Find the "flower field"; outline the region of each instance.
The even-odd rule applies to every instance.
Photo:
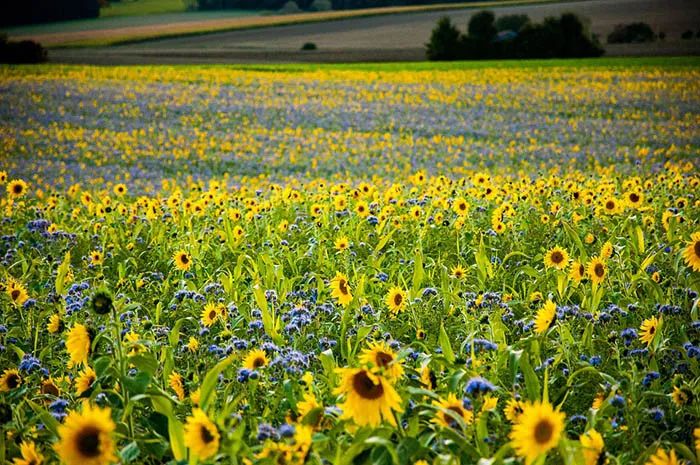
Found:
[[[182,463],[378,465],[527,464],[700,464],[700,68],[697,61],[601,61],[586,64],[381,66],[244,68],[210,67],[25,67],[0,69],[0,463],[89,465]]]

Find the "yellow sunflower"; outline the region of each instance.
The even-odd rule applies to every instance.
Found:
[[[700,231],[696,231],[691,236],[691,240],[683,251],[683,256],[686,264],[690,267],[696,272],[700,272]]]
[[[670,454],[663,449],[659,447],[656,452],[648,459],[645,465],[682,465],[684,462],[678,459],[676,455],[675,450],[671,449]]]
[[[522,413],[525,405],[522,401],[512,398],[508,400],[504,409],[504,413],[507,419],[512,423],[516,423],[519,417]]]
[[[220,317],[221,313],[219,308],[220,304],[214,303],[207,303],[204,307],[201,313],[201,320],[202,324],[206,327],[211,327]]]
[[[121,197],[127,193],[127,188],[125,184],[119,183],[121,184],[116,184],[113,189],[114,194]]]
[[[194,409],[192,416],[188,417],[185,427],[185,445],[189,448],[191,453],[198,459],[206,459],[216,454],[219,448],[220,434],[216,426],[201,409]]]
[[[695,446],[696,450],[697,453],[700,454],[700,427],[694,429]]]
[[[395,315],[404,310],[406,306],[406,292],[401,289],[397,287],[392,287],[389,291],[385,299],[385,302],[389,309],[391,313]]]
[[[28,186],[26,182],[22,180],[12,180],[7,184],[6,189],[7,193],[11,198],[16,199],[20,198],[25,195],[28,189]]]
[[[23,305],[29,298],[28,293],[26,289],[22,284],[15,280],[10,277],[7,282],[5,291],[11,300],[14,305],[19,306]]]
[[[574,261],[571,266],[571,270],[569,276],[575,283],[579,283],[586,275],[586,269],[584,265],[578,261]]]
[[[390,382],[378,374],[374,374],[366,368],[339,368],[338,373],[341,377],[340,385],[334,390],[334,394],[344,396],[344,400],[339,406],[343,412],[342,418],[352,419],[359,426],[368,425],[377,426],[384,420],[394,426],[396,425],[393,412],[401,412],[401,398]]]
[[[185,251],[181,250],[174,253],[173,258],[176,268],[182,271],[187,271],[191,267],[192,261],[190,255]]]
[[[454,418],[455,416],[460,419],[466,426],[473,422],[474,416],[473,412],[465,408],[462,400],[457,398],[455,394],[450,393],[447,398],[433,401],[433,404],[437,409],[435,416],[432,420],[432,422],[443,427],[456,429],[460,428],[459,422]]]
[[[76,323],[68,333],[66,343],[66,349],[68,352],[70,359],[69,366],[87,363],[88,357],[90,351],[91,343],[90,336],[86,327],[80,323]]]
[[[107,465],[117,461],[114,451],[115,444],[112,435],[115,429],[115,425],[111,417],[111,410],[107,408],[92,407],[88,402],[83,404],[82,412],[73,411],[69,412],[63,424],[59,426],[58,431],[60,439],[53,447],[65,465]]]
[[[551,327],[554,322],[556,318],[556,305],[551,300],[547,300],[545,304],[537,313],[535,320],[534,329],[537,334],[543,334]]]
[[[402,365],[402,361],[398,360],[396,352],[388,346],[384,341],[374,343],[370,343],[369,347],[364,349],[360,357],[360,362],[367,366],[372,366],[378,368],[391,381],[397,381],[403,374],[404,370]]]
[[[465,216],[468,212],[469,206],[467,202],[464,198],[458,198],[456,199],[455,199],[452,206],[453,210],[457,215],[461,216]]]
[[[22,385],[22,379],[17,369],[6,369],[0,377],[0,392],[8,392],[17,388]]]
[[[642,192],[638,190],[634,190],[626,193],[625,196],[626,203],[628,207],[637,209],[643,204],[644,200],[644,196]]]
[[[680,388],[674,385],[671,395],[673,401],[676,406],[682,407],[688,404],[692,403],[695,397],[690,389],[686,387]]]
[[[526,403],[523,410],[510,434],[512,445],[518,456],[525,458],[526,465],[530,464],[536,459],[558,445],[564,428],[565,414],[556,410],[547,402]]]
[[[90,253],[90,259],[92,264],[95,265],[102,265],[104,262],[104,255],[102,252],[95,250]]]
[[[344,251],[348,249],[350,245],[348,238],[344,236],[342,236],[335,240],[335,241],[334,245],[336,250],[341,252]]]
[[[555,247],[549,250],[545,254],[544,259],[544,263],[547,268],[554,268],[560,270],[564,269],[568,264],[569,256],[567,251],[559,246],[555,246]]]
[[[13,465],[41,465],[44,459],[43,455],[37,450],[36,446],[33,442],[23,441],[20,445],[20,451],[21,457],[13,459]]]
[[[466,269],[460,265],[456,265],[458,266],[454,266],[451,270],[451,276],[456,279],[460,280],[464,278],[466,275]]]
[[[49,333],[54,334],[62,332],[64,328],[64,325],[61,319],[59,314],[54,314],[49,317],[49,322],[47,325],[47,329]]]
[[[41,385],[40,392],[43,395],[50,395],[56,397],[60,397],[60,389],[54,379],[50,377],[49,379],[43,380]]]
[[[96,379],[96,374],[92,368],[88,366],[89,367],[84,368],[80,374],[75,380],[75,385],[76,395],[80,396],[91,388]]]
[[[337,272],[335,277],[331,280],[330,284],[331,290],[331,296],[336,299],[337,299],[339,304],[345,307],[349,305],[352,302],[353,298],[351,291],[351,287],[349,285],[347,276],[339,272]]]
[[[267,365],[268,361],[265,352],[259,349],[254,349],[249,351],[245,358],[243,362],[243,367],[250,370],[256,370]]]
[[[662,323],[662,319],[657,319],[656,316],[652,316],[652,317],[644,320],[640,326],[640,330],[639,339],[645,343],[649,346],[654,339],[655,335],[659,330]]]
[[[186,397],[186,389],[183,377],[178,373],[173,371],[168,377],[168,381],[169,385],[175,392],[179,400],[183,402]]]
[[[598,257],[593,257],[588,264],[588,275],[593,283],[597,285],[603,282],[607,273],[607,267],[605,261]]]
[[[597,465],[600,458],[605,457],[603,452],[604,446],[604,441],[600,433],[593,429],[592,429],[580,436],[580,443],[583,450],[584,459],[586,465]]]

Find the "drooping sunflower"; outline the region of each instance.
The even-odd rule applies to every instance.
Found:
[[[535,319],[534,329],[537,334],[543,334],[551,327],[554,322],[556,318],[556,304],[550,300],[547,300],[543,307],[537,312]]]
[[[389,291],[385,299],[385,302],[389,309],[391,313],[395,315],[405,309],[406,305],[406,292],[398,287],[392,287]]]
[[[55,397],[59,397],[61,392],[58,386],[56,381],[51,376],[47,379],[42,381],[42,384],[39,392],[43,395],[50,395]]]
[[[605,261],[598,257],[593,257],[588,264],[588,275],[592,282],[597,285],[603,282],[607,273],[607,267]]]
[[[47,329],[49,333],[54,334],[62,332],[64,328],[64,325],[59,314],[54,314],[49,317],[49,322],[47,325]]]
[[[87,363],[88,357],[90,350],[91,342],[89,333],[86,327],[80,323],[76,323],[70,330],[67,335],[66,346],[70,359],[70,366]]]
[[[663,448],[658,448],[656,452],[651,456],[650,456],[645,465],[682,465],[683,461],[679,460],[676,455],[675,450],[671,449],[670,453],[667,453]]]
[[[182,271],[188,271],[192,264],[191,256],[187,252],[183,250],[179,250],[173,254],[173,260],[176,268]]]
[[[339,272],[337,272],[335,277],[331,280],[330,284],[331,290],[331,296],[339,301],[337,302],[344,307],[348,305],[352,302],[353,298],[351,291],[351,287],[349,285],[347,276]]]
[[[685,263],[695,271],[700,273],[700,231],[696,231],[691,236],[691,241],[687,245],[683,251],[683,255]]]
[[[8,392],[13,390],[19,387],[22,383],[22,379],[17,369],[6,369],[0,377],[0,392]]]
[[[564,269],[568,264],[569,256],[567,251],[559,246],[556,246],[546,252],[544,258],[544,263],[547,268],[554,268],[558,270]]]
[[[578,261],[574,261],[571,266],[571,270],[569,276],[575,283],[579,283],[586,275],[586,269],[584,265]]]
[[[7,282],[5,291],[14,305],[19,306],[23,305],[29,298],[28,293],[24,285],[17,281],[11,278],[9,278]]]
[[[11,180],[7,185],[6,190],[11,199],[16,199],[20,198],[25,195],[28,189],[27,183],[23,180]]]
[[[179,400],[183,402],[186,397],[186,388],[183,377],[179,374],[174,371],[168,376],[168,381],[169,385],[175,392]]]
[[[656,334],[659,330],[662,323],[662,319],[657,319],[655,315],[643,321],[640,327],[639,339],[645,343],[649,346],[653,340]]]
[[[38,451],[36,446],[34,442],[28,441],[23,441],[20,445],[20,451],[21,457],[13,459],[13,465],[40,465],[43,463],[44,459],[43,455]]]
[[[377,426],[384,420],[394,426],[396,425],[393,412],[402,412],[401,398],[390,382],[380,375],[376,374],[365,368],[339,368],[338,372],[341,377],[340,385],[333,391],[337,395],[344,395],[344,400],[339,406],[343,412],[342,417],[351,419],[359,426],[368,425]]]
[[[372,366],[377,368],[391,381],[397,381],[403,374],[404,370],[401,361],[397,359],[397,353],[383,341],[374,343],[370,343],[369,347],[364,349],[360,357],[360,362],[367,366]]]
[[[112,436],[116,426],[111,417],[111,410],[107,408],[92,407],[89,403],[85,401],[81,412],[73,411],[69,412],[64,422],[58,429],[60,440],[53,447],[65,465],[107,465],[115,462],[117,458],[114,452],[115,443]]]
[[[580,441],[583,452],[585,463],[587,465],[597,465],[601,457],[605,458],[604,445],[604,441],[601,434],[594,429],[592,429],[580,436]]]
[[[525,458],[526,465],[530,464],[536,459],[558,445],[564,428],[565,414],[554,409],[548,402],[539,402],[525,404],[523,412],[519,417],[510,434],[512,445],[518,456]]]
[[[77,396],[80,396],[91,388],[93,384],[96,380],[96,373],[91,367],[87,366],[83,370],[80,374],[75,380],[75,391]]]
[[[448,428],[458,429],[460,426],[459,422],[453,417],[455,416],[461,420],[466,425],[473,423],[474,415],[472,411],[464,407],[464,403],[462,399],[458,399],[455,394],[450,393],[447,398],[433,401],[433,404],[437,409],[435,416],[432,420],[433,423]]]
[[[188,417],[185,427],[185,444],[193,455],[200,459],[206,459],[216,454],[219,448],[220,434],[217,427],[207,416],[201,409],[198,408],[193,410],[192,416]]]
[[[265,352],[259,349],[254,349],[249,351],[245,358],[243,362],[243,367],[250,370],[256,370],[267,365],[268,361]]]
[[[679,388],[678,386],[674,386],[671,395],[673,401],[676,406],[681,407],[692,403],[695,397],[693,393],[689,388],[685,387]]]

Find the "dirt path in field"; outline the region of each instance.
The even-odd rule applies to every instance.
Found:
[[[302,24],[215,33],[197,36],[173,38],[105,48],[52,50],[50,56],[53,61],[75,63],[109,64],[236,63],[415,61],[424,59],[424,46],[437,19],[447,14],[463,29],[475,9],[456,9],[437,12],[427,12],[359,18],[308,24]],[[641,56],[700,55],[700,39],[681,40],[680,36],[685,30],[700,31],[700,0],[589,0],[581,2],[563,2],[554,4],[524,5],[493,8],[497,15],[527,13],[533,21],[540,21],[545,17],[571,11],[589,19],[592,32],[604,39],[616,24],[643,21],[649,23],[656,32],[663,31],[667,36],[666,40],[645,44],[606,45],[606,55],[611,56]],[[317,51],[303,52],[299,48],[306,42],[314,42],[318,47]]]

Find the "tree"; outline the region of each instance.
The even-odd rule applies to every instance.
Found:
[[[477,40],[487,43],[492,42],[497,32],[495,25],[495,16],[493,12],[489,11],[480,11],[471,17],[468,26],[468,36]]]
[[[513,14],[511,15],[505,15],[500,17],[496,19],[495,24],[496,30],[499,32],[510,30],[511,31],[518,32],[531,22],[528,16],[524,14]]]
[[[461,33],[451,21],[449,17],[442,17],[438,22],[436,26],[433,30],[429,41],[426,45],[427,49],[426,54],[428,59],[437,61],[452,60],[459,58],[459,45]]]

